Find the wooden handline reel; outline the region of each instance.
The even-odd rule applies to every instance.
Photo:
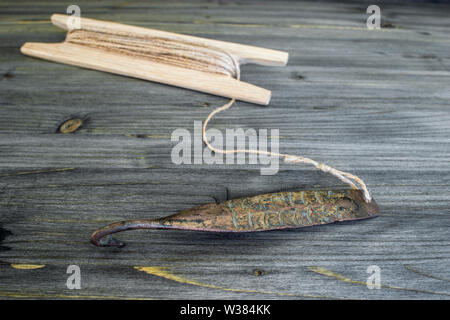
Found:
[[[143,58],[85,45],[71,43],[67,41],[60,43],[41,43],[27,42],[20,48],[23,54],[52,61],[148,80],[199,91],[207,93],[262,105],[267,105],[271,97],[271,91],[236,79],[227,75],[200,71],[162,63]],[[143,38],[161,38],[169,40],[183,41],[205,47],[216,48],[231,55],[239,64],[252,63],[271,66],[285,66],[288,59],[288,53],[280,51],[233,43],[173,33],[116,23],[85,18],[79,18],[81,30],[94,31],[100,31],[106,33],[127,35]],[[52,14],[51,19],[53,24],[69,32],[73,31],[74,27],[69,20],[71,16],[59,14]]]

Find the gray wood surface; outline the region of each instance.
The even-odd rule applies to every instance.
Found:
[[[223,298],[300,299],[304,298],[383,299],[450,299],[450,109],[450,67],[449,4],[406,3],[397,5],[380,2],[383,30],[370,32],[365,26],[367,3],[224,1],[77,1],[83,16],[288,51],[291,57],[287,67],[242,66],[242,79],[273,91],[271,105],[262,107],[240,102],[214,120],[211,126],[222,130],[229,128],[280,129],[280,151],[300,154],[363,177],[381,208],[382,216],[370,220],[294,230],[249,234],[215,234],[175,231],[135,231],[118,235],[129,245],[122,249],[98,248],[88,243],[90,232],[115,220],[163,216],[205,202],[294,188],[301,189],[342,187],[342,183],[309,167],[282,165],[277,176],[261,176],[256,165],[175,165],[170,161],[171,133],[179,127],[193,131],[193,125],[226,99],[154,83],[38,60],[21,55],[18,48],[26,41],[58,42],[64,40],[64,32],[49,23],[50,14],[66,12],[62,2],[20,2],[4,0],[0,6],[0,298],[101,298],[200,299]],[[71,134],[56,134],[59,124],[73,116],[86,117],[82,128]],[[81,268],[81,290],[68,290],[66,268],[73,263]],[[381,267],[381,290],[369,290],[365,284],[371,264]],[[11,264],[46,265],[40,269],[24,270],[13,268]],[[153,267],[153,275],[136,270],[135,266]]]

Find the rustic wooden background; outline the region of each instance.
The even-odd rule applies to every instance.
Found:
[[[333,188],[342,186],[337,180],[303,166],[282,166],[276,176],[260,176],[258,166],[173,165],[170,158],[172,132],[179,127],[193,130],[194,120],[203,120],[212,109],[224,103],[226,99],[149,82],[44,61],[20,55],[19,48],[25,41],[62,42],[65,33],[48,22],[51,13],[63,13],[72,2],[3,0],[0,5],[0,298],[102,298],[199,299],[222,298],[299,299],[303,298],[386,299],[450,299],[450,89],[450,4],[410,2],[396,5],[380,2],[383,29],[371,32],[365,27],[367,2],[183,1],[77,1],[83,16],[288,51],[291,57],[287,67],[243,66],[242,79],[273,91],[271,105],[263,107],[241,102],[214,120],[211,126],[222,130],[229,128],[280,129],[280,150],[304,155],[358,175],[366,181],[383,213],[376,219],[286,231],[251,234],[215,234],[175,231],[135,231],[118,235],[129,245],[122,249],[96,248],[88,242],[91,231],[115,220],[163,216],[206,202],[284,189]],[[68,265],[81,267],[81,290],[69,290],[66,286]],[[381,267],[381,290],[369,290],[365,285],[370,265]],[[61,122],[74,117],[84,118],[82,128],[66,135],[56,132]],[[135,269],[147,266],[146,272]]]

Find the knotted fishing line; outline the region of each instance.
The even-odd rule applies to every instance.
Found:
[[[132,35],[125,32],[114,32],[99,28],[87,30],[73,30],[67,33],[66,42],[83,45],[123,54],[135,56],[145,59],[180,67],[206,72],[220,74],[240,80],[240,70],[239,63],[233,55],[221,49],[212,46],[180,40],[169,39],[154,37]],[[204,121],[202,129],[202,138],[207,147],[214,152],[223,154],[244,153],[280,157],[287,163],[293,163],[310,164],[320,171],[331,174],[347,184],[353,189],[363,191],[364,199],[367,203],[371,202],[372,198],[365,183],[358,177],[350,173],[338,170],[330,166],[302,156],[250,149],[223,150],[213,147],[207,139],[206,130],[208,124],[215,115],[230,108],[235,101],[234,97],[227,103],[213,110]]]
[[[361,189],[364,195],[364,199],[367,203],[371,202],[372,198],[364,181],[358,177],[347,172],[341,171],[327,165],[305,157],[294,155],[249,149],[226,150],[214,148],[209,142],[206,135],[206,131],[207,125],[214,115],[230,108],[234,103],[236,99],[231,99],[230,101],[222,106],[215,109],[208,115],[203,124],[202,131],[202,137],[205,144],[211,151],[224,154],[241,153],[256,154],[260,155],[275,156],[281,157],[287,163],[295,163],[310,164],[314,166],[319,170],[332,175],[351,186],[352,189]],[[228,54],[233,63],[234,73],[237,80],[240,80],[240,69],[238,61],[230,54]]]

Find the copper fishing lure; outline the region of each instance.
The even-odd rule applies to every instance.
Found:
[[[122,231],[138,229],[169,229],[216,232],[252,232],[304,227],[309,226],[327,224],[340,221],[356,220],[370,218],[379,215],[379,207],[373,199],[368,203],[364,201],[362,190],[342,190],[328,191],[314,191],[278,192],[224,201],[219,204],[211,203],[198,206],[185,210],[173,215],[157,219],[130,220],[113,223],[95,231],[91,236],[91,242],[97,246],[123,246],[125,244],[110,237],[104,241],[103,237]]]

